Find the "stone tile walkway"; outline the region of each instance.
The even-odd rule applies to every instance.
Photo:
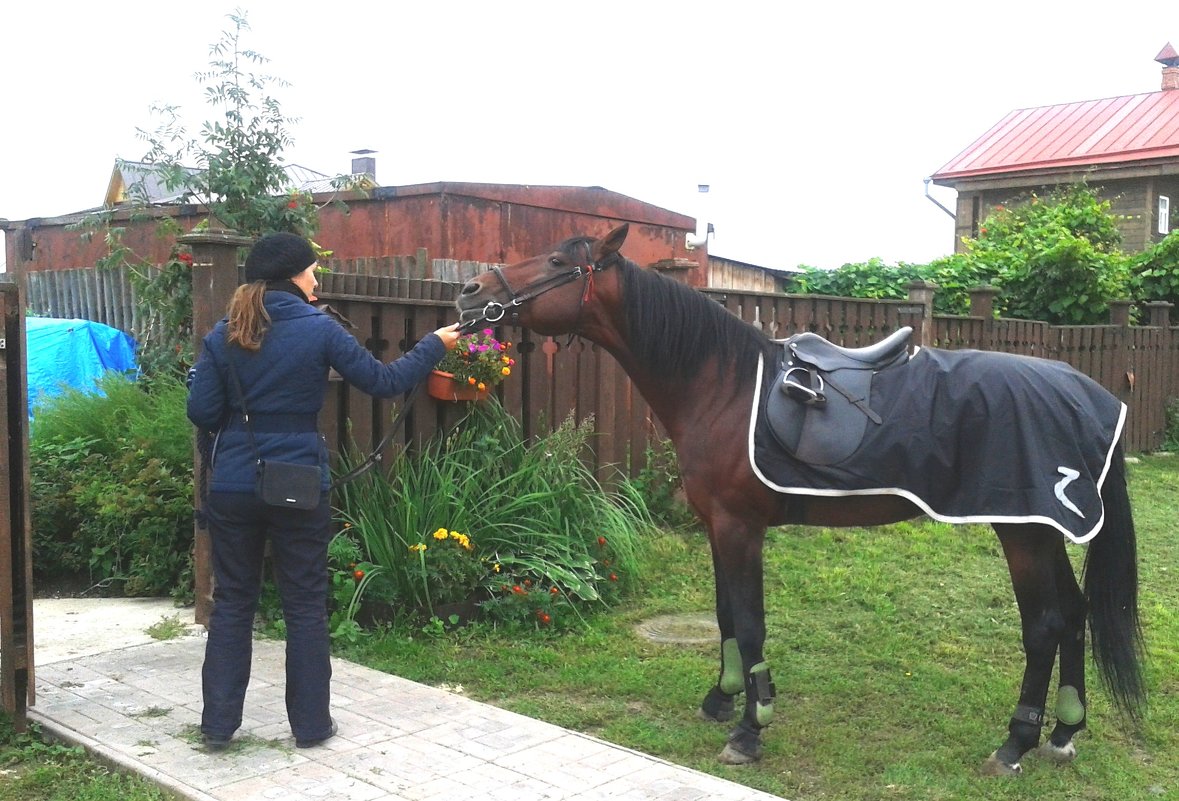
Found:
[[[29,714],[51,735],[82,746],[108,761],[156,781],[179,798],[206,801],[478,801],[641,799],[668,801],[767,801],[778,797],[438,689],[339,660],[333,662],[333,712],[341,732],[319,748],[295,749],[286,719],[282,684],[284,643],[272,641],[255,642],[253,679],[245,702],[247,718],[229,750],[211,755],[199,744],[200,674],[205,639],[200,635],[37,663],[37,699]],[[37,639],[52,636],[39,626]]]

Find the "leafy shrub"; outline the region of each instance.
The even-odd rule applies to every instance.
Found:
[[[886,265],[879,259],[846,265],[831,271],[806,267],[790,280],[790,292],[860,298],[904,299],[911,281],[925,280],[940,287],[934,297],[934,313],[962,315],[969,312],[969,290],[989,283],[1000,289],[995,308],[1004,316],[1047,321],[1054,324],[1091,324],[1107,322],[1110,301],[1131,296],[1131,263],[1135,263],[1140,285],[1157,294],[1144,299],[1162,299],[1179,294],[1179,237],[1167,249],[1160,247],[1156,258],[1134,261],[1120,249],[1120,235],[1110,202],[1099,199],[1095,191],[1083,185],[1061,188],[1045,196],[1028,195],[1009,205],[996,206],[980,225],[978,238],[965,240],[967,250],[923,265],[908,264]]]
[[[391,606],[422,618],[433,617],[441,604],[474,598],[493,621],[542,627],[570,625],[595,604],[609,603],[634,584],[640,535],[651,523],[642,499],[624,483],[617,492],[606,492],[582,461],[592,424],[569,421],[532,443],[525,443],[518,423],[493,398],[476,406],[453,431],[424,445],[418,453],[398,456],[384,475],[374,471],[342,487],[337,498],[345,536],[357,544],[361,557],[347,567],[365,571],[361,580],[336,564],[340,588],[353,580],[356,592],[373,591]],[[336,600],[357,607],[353,594]],[[335,623],[342,626],[349,616],[343,614]]]
[[[113,371],[98,381],[99,395],[72,390],[45,401],[36,410],[30,438],[31,508],[34,572],[41,583],[83,575],[93,584],[113,585],[127,595],[191,595],[192,505],[192,428],[185,414],[186,389],[177,381],[156,381],[146,388]]]
[[[1179,228],[1160,241],[1134,257],[1131,268],[1134,297],[1143,301],[1165,301],[1179,306]],[[1172,312],[1172,321],[1176,313]]]
[[[634,478],[628,479],[629,488],[641,498],[653,521],[660,526],[673,528],[690,525],[697,520],[684,498],[682,492],[682,483],[674,443],[665,439],[656,446],[648,446],[645,453],[645,463]]]
[[[1059,189],[1043,198],[1033,194],[1010,206],[997,206],[982,223],[977,239],[967,240],[966,263],[974,266],[979,275],[994,275],[993,282],[1001,291],[995,302],[1005,316],[1046,321],[1053,324],[1096,324],[1108,322],[1110,301],[1129,296],[1129,259],[1119,248],[1121,236],[1109,201],[1100,200],[1093,189],[1080,185]]]

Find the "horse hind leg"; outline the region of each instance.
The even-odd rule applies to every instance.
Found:
[[[1056,724],[1049,738],[1039,749],[1040,755],[1054,762],[1063,763],[1072,761],[1076,755],[1074,736],[1086,727],[1085,647],[1086,621],[1086,603],[1067,555],[1063,538],[1056,549],[1056,582],[1064,623],[1059,652],[1059,682],[1056,701]]]
[[[1009,722],[1007,740],[984,762],[983,773],[990,775],[1016,775],[1022,772],[1020,758],[1038,745],[1045,716],[1045,703],[1058,648],[1065,625],[1057,591],[1055,549],[1060,546],[1059,534],[1048,527],[1026,524],[1022,525],[995,525],[1007,560],[1021,619],[1025,666],[1018,704]]]

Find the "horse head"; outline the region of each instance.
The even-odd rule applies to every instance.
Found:
[[[621,224],[599,239],[583,236],[567,239],[547,254],[539,255],[511,265],[495,267],[464,284],[456,304],[462,321],[468,326],[502,322],[521,325],[543,335],[555,335],[576,331],[583,320],[583,311],[595,292],[596,275],[624,260],[619,251],[628,233],[629,224]]]

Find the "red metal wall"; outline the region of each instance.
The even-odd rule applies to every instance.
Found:
[[[377,188],[368,198],[357,195],[346,197],[346,209],[324,205],[316,241],[340,260],[412,254],[424,247],[430,257],[508,264],[539,253],[575,234],[602,235],[621,221],[632,224],[627,242],[628,257],[644,266],[670,259],[689,259],[702,267],[687,271],[687,282],[701,287],[706,281],[707,248],[687,251],[684,236],[695,229],[695,220],[607,190],[583,187],[545,187],[452,183]],[[107,252],[101,237],[87,243],[79,231],[69,229],[82,215],[0,223],[6,233],[8,271],[19,272],[90,267]],[[172,241],[156,238],[154,224],[131,221],[127,212],[118,212],[115,223],[126,228],[124,240],[140,258],[157,264],[166,260]],[[174,207],[158,211],[177,218],[187,231],[204,216]],[[325,205],[331,198],[326,195],[315,199]]]

